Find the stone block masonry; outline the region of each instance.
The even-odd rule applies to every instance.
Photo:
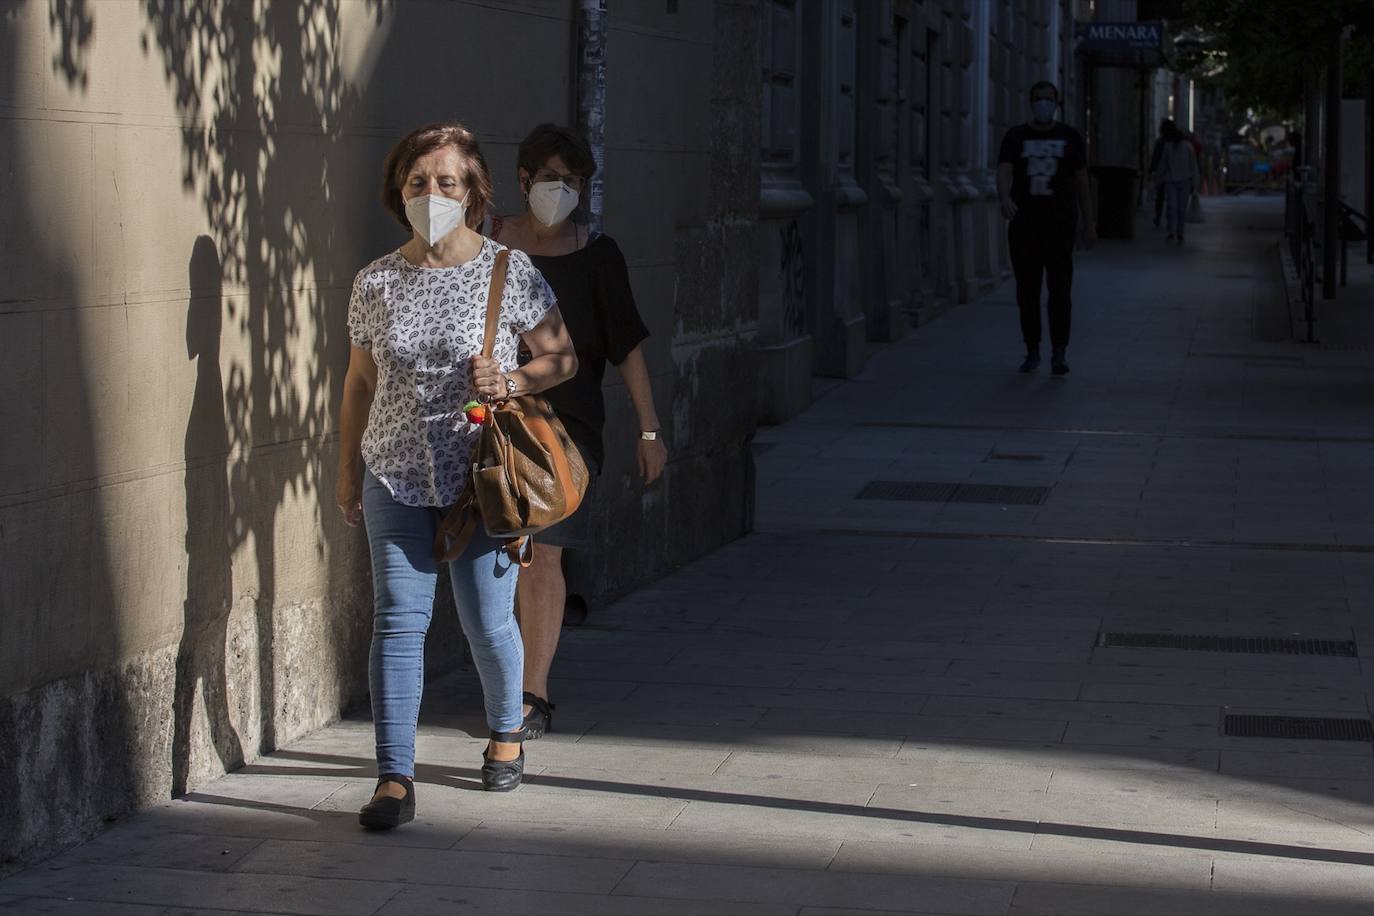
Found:
[[[0,403],[0,791],[0,863],[31,859],[88,835],[103,821],[190,789],[326,724],[365,700],[371,600],[364,533],[343,526],[334,505],[338,399],[349,353],[344,321],[353,274],[406,237],[376,203],[381,161],[393,140],[422,123],[455,117],[477,131],[493,175],[498,213],[519,210],[514,147],[534,124],[572,121],[573,5],[555,0],[431,4],[269,0],[255,5],[86,3],[51,19],[44,4],[18,4],[0,36],[0,276],[0,386],[23,394]],[[626,532],[655,533],[589,559],[593,594],[621,593],[749,530],[752,498],[747,444],[752,433],[757,161],[756,3],[722,0],[713,4],[611,4],[607,45],[606,230],[622,241],[653,337],[647,355],[674,458],[663,483],[645,494],[628,485],[633,449],[616,448],[594,520],[606,544],[620,545]],[[450,602],[441,598],[427,649],[431,672],[454,668],[464,658]],[[623,406],[613,413],[607,440],[628,443],[636,425]],[[451,53],[454,34],[470,36],[464,56]]]

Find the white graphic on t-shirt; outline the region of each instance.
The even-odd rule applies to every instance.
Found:
[[[1027,159],[1027,174],[1029,181],[1029,195],[1034,196],[1051,196],[1053,192],[1050,186],[1051,178],[1058,173],[1059,160],[1064,156],[1067,140],[1024,140],[1022,157]]]

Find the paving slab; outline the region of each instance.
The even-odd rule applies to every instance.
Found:
[[[851,905],[855,899],[921,902],[921,906],[973,914],[1004,914],[1016,885],[1011,882],[992,880],[983,881],[837,872],[804,872],[788,869],[778,869],[639,863],[621,885],[617,893],[647,892],[652,889],[662,896],[677,896],[709,901],[717,900],[762,903],[817,904],[835,906]]]
[[[263,839],[169,831],[149,824],[141,824],[133,830],[111,832],[45,862],[47,868],[67,868],[89,864],[120,864],[146,867],[223,872],[230,871],[264,843]]]
[[[213,796],[213,786],[186,799],[173,801],[141,813],[137,818],[113,828],[109,833],[111,845],[125,845],[134,854],[144,837],[161,834],[174,835],[203,834],[207,836],[253,840],[270,839],[320,840],[368,845],[412,846],[426,848],[449,848],[481,822],[475,819],[460,817],[432,818],[427,810],[420,811],[411,829],[388,836],[357,829],[356,810],[276,809],[266,806],[244,806],[240,800]],[[428,792],[422,783],[417,791]]]
[[[925,909],[917,910],[905,909],[901,910],[864,908],[858,909],[847,907],[817,907],[805,906],[797,911],[797,916],[960,916],[950,912],[941,913]]]
[[[483,792],[474,775],[473,784],[457,787],[430,786],[417,788],[417,798],[423,794],[425,817],[436,821],[474,819],[482,823],[490,818],[531,823],[620,825],[665,829],[682,811],[686,803],[663,793],[646,790],[633,791],[612,779],[582,779],[574,789],[530,783],[517,792],[496,794]],[[354,814],[372,796],[373,786],[369,783],[350,787],[330,798],[324,807],[328,810]]]
[[[1056,770],[1053,766],[1013,763],[983,763],[942,758],[936,754],[887,760],[860,758],[840,761],[806,755],[736,753],[720,767],[719,775],[726,777],[741,775],[777,780],[801,780],[834,779],[837,773],[859,773],[878,784],[887,784],[956,787],[983,787],[991,784],[1003,788],[1018,788],[1031,791],[1047,791]]]
[[[1120,852],[1110,853],[1095,848],[1036,845],[1029,850],[947,846],[933,846],[925,844],[846,841],[829,867],[833,871],[850,871],[886,874],[916,874],[976,879],[991,877],[1021,881],[1096,883],[1108,882],[1122,886],[1188,888],[1203,892],[1210,889],[1213,857],[1209,853],[1193,851],[1177,856]]]
[[[498,895],[489,889],[420,886],[402,888],[393,899],[377,912],[377,916],[486,916],[499,913],[517,913],[523,916],[668,916],[702,916],[702,902],[697,899],[672,899],[654,895],[629,895],[613,896],[516,889],[505,889]],[[711,916],[793,916],[797,910],[794,904],[767,905],[755,902],[741,903],[713,900],[710,905]]]
[[[1297,894],[1254,892],[1227,893],[1215,891],[1201,893],[1191,889],[1126,887],[1111,885],[1023,883],[1017,886],[1014,899],[1008,912],[1009,916],[1156,916],[1166,913],[1176,916],[1255,916],[1260,913],[1278,916],[1305,916],[1311,914],[1325,916],[1352,916],[1369,913],[1369,906],[1361,901],[1337,901],[1327,897],[1305,897]]]
[[[0,897],[0,912],[12,916],[167,916],[168,911],[160,905],[146,905],[83,901],[58,898],[26,897]]]
[[[371,916],[397,892],[398,885],[340,878],[323,879],[299,875],[272,875],[248,873],[222,874],[199,871],[117,865],[92,864],[71,868],[29,870],[5,882],[6,891],[22,896],[50,897],[98,903],[102,905],[131,903],[191,907],[211,901],[233,909],[310,916]]]
[[[717,831],[697,832],[675,826],[665,830],[622,828],[611,834],[602,829],[572,825],[567,826],[493,823],[475,829],[456,848],[489,852],[507,852],[600,858],[708,864],[712,863],[823,869],[832,861],[841,844],[839,840],[820,837],[782,837],[766,832],[725,835]]]
[[[553,886],[577,893],[608,894],[626,874],[632,863],[623,860],[561,855],[541,855],[508,851],[496,853],[465,849],[431,850],[408,848],[361,847],[356,845],[277,840],[265,841],[234,867],[234,872],[257,875],[306,876],[325,879],[344,877],[392,885],[418,883],[499,889],[511,887],[513,875],[535,887]]]

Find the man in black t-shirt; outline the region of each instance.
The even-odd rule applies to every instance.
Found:
[[[1001,143],[996,179],[1004,217],[1009,220],[1009,249],[1015,275],[1022,331],[1027,353],[1019,371],[1029,373],[1039,367],[1041,332],[1040,303],[1042,283],[1049,285],[1048,312],[1052,351],[1052,371],[1057,377],[1069,373],[1066,355],[1071,323],[1071,294],[1074,243],[1081,210],[1085,246],[1095,243],[1096,236],[1086,169],[1086,147],[1081,133],[1055,120],[1059,90],[1051,83],[1041,81],[1030,89],[1032,120],[1009,130]]]

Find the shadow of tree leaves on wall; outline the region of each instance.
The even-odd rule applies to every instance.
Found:
[[[94,35],[94,20],[88,8],[87,0],[49,0],[49,28],[59,39],[53,58],[54,70],[63,75],[69,85],[85,88],[88,84],[88,68],[86,60],[89,46]]]
[[[301,555],[304,520],[298,508],[289,528],[282,510],[292,501],[312,511],[317,554],[323,554],[321,506],[330,506],[331,413],[345,362],[344,314],[351,271],[340,273],[333,257],[341,221],[330,209],[336,195],[330,181],[345,170],[346,146],[338,141],[360,105],[359,89],[346,85],[339,56],[341,2],[246,4],[223,0],[146,0],[144,45],[160,56],[182,123],[182,185],[197,195],[223,266],[227,333],[224,402],[229,473],[228,519],[199,519],[199,524],[225,524],[228,538],[189,540],[232,552],[250,549],[256,566],[255,586],[239,586],[256,615],[259,748],[276,746],[279,712],[291,714],[290,684],[277,683],[284,668],[276,643],[281,631],[277,564],[282,556]],[[190,558],[204,568],[224,558]],[[368,8],[382,13],[384,0],[369,0]],[[232,670],[220,676],[241,680]]]

